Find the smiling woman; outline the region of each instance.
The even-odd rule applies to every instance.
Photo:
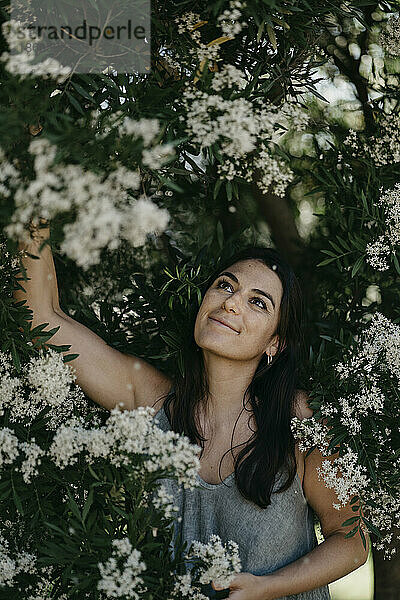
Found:
[[[338,511],[332,507],[336,499],[316,475],[324,457],[315,451],[306,459],[295,442],[290,427],[292,417],[307,418],[313,414],[308,405],[306,393],[298,389],[298,368],[302,347],[302,299],[299,284],[291,268],[273,248],[249,247],[219,265],[203,287],[201,304],[193,322],[193,333],[188,340],[184,353],[184,376],[177,374],[169,393],[155,402],[163,403],[155,418],[161,428],[183,433],[201,447],[198,489],[186,490],[171,479],[161,480],[179,508],[174,531],[174,543],[186,541],[188,549],[194,539],[206,544],[212,534],[218,534],[224,544],[233,539],[238,543],[242,572],[231,581],[229,598],[236,600],[264,600],[289,597],[304,600],[325,600],[330,598],[328,584],[360,566],[368,557],[356,538],[345,539],[341,523],[353,515],[350,505]],[[314,514],[320,519],[325,541],[318,546],[314,528]],[[206,584],[202,590],[205,595],[214,597],[216,588]]]

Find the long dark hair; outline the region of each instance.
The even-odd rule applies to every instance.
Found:
[[[248,397],[257,428],[235,460],[235,481],[242,496],[265,509],[271,502],[271,496],[277,473],[286,468],[288,478],[275,492],[283,492],[291,485],[296,474],[295,442],[290,426],[294,406],[298,375],[298,366],[303,348],[302,324],[303,308],[300,285],[291,267],[275,249],[267,247],[249,246],[227,258],[219,261],[214,271],[203,285],[202,297],[221,272],[238,261],[248,259],[260,260],[277,274],[283,286],[278,325],[275,332],[279,337],[279,346],[272,362],[268,364],[265,352],[255,372],[254,376],[243,397],[243,410],[249,410],[245,405],[245,398]],[[187,339],[183,350],[184,374],[176,373],[170,393],[164,396],[164,409],[173,430],[186,436],[202,448],[199,458],[203,455],[205,438],[199,432],[195,417],[198,405],[206,406],[208,395],[208,386],[202,354],[194,339],[194,320],[191,334]],[[173,414],[169,408],[172,402]]]

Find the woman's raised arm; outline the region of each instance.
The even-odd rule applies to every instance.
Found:
[[[76,382],[91,399],[109,410],[115,407],[117,403],[124,402],[123,410],[131,410],[139,406],[152,406],[161,395],[168,392],[171,386],[171,379],[142,359],[116,350],[85,326],[65,314],[60,307],[56,273],[51,248],[47,243],[40,252],[41,243],[51,236],[48,222],[44,228],[31,227],[31,241],[27,243],[20,240],[18,248],[40,258],[34,259],[26,255],[21,260],[27,274],[28,282],[21,278],[20,283],[26,291],[16,290],[13,295],[15,301],[26,300],[26,306],[33,311],[32,327],[49,322],[48,329],[60,326],[59,330],[50,338],[49,343],[56,345],[71,345],[70,349],[63,354],[75,353],[80,355],[68,364],[76,370]]]

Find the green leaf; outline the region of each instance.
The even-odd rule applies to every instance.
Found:
[[[85,522],[87,515],[91,506],[93,502],[93,488],[91,488],[89,492],[88,496],[85,502],[82,513],[82,521]]]
[[[366,550],[366,544],[367,546],[365,535],[361,527],[359,528],[361,529],[359,529],[363,544],[364,550]]]
[[[335,260],[336,260],[336,257],[332,258],[325,259],[324,261],[323,261],[317,264],[317,267],[324,266],[330,263]]]
[[[232,185],[230,181],[227,181],[226,186],[225,185],[226,189],[227,200],[230,202],[232,199]]]
[[[216,227],[216,232],[218,244],[221,249],[223,248],[224,242],[224,236],[222,224],[219,220]]]
[[[89,94],[82,86],[75,82],[71,82],[72,86],[85,98],[87,99],[92,103],[93,103],[93,99]]]
[[[78,112],[85,116],[85,112],[84,111],[77,100],[76,99],[70,92],[66,91],[66,95],[67,95],[71,103]]]
[[[268,36],[272,46],[275,51],[277,50],[277,43],[276,36],[274,30],[271,26],[272,25],[267,24],[266,28]]]
[[[76,516],[79,521],[82,521],[81,513],[80,510],[69,489],[67,487],[67,493],[69,497],[70,503],[69,501],[69,506],[74,515]]]
[[[215,201],[219,193],[222,183],[222,179],[218,179],[214,187],[213,197]]]
[[[364,256],[363,255],[359,257],[353,266],[351,273],[351,277],[353,278],[357,273],[360,269],[363,264],[364,260]]]
[[[400,274],[400,265],[397,256],[396,252],[394,255],[393,253],[393,260],[397,273]]]
[[[80,354],[71,354],[63,357],[63,362],[66,363],[71,361],[80,356]]]
[[[23,517],[24,515],[24,511],[23,509],[21,500],[15,489],[14,485],[12,486],[14,502],[16,507],[18,511]]]
[[[344,536],[346,538],[353,537],[358,530],[359,529],[359,525],[356,526],[356,527],[349,532]]]
[[[378,538],[382,538],[382,534],[369,520],[364,517],[361,517],[363,521],[368,527],[371,532],[375,534]]]
[[[352,524],[360,519],[360,517],[359,516],[355,516],[348,519],[340,525],[343,526],[345,526],[344,527]]]

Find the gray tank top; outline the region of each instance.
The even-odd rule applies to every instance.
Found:
[[[266,575],[296,560],[311,551],[317,544],[314,528],[314,514],[303,493],[301,481],[297,473],[291,486],[284,492],[271,494],[271,504],[264,509],[242,497],[236,485],[233,472],[220,483],[216,484],[207,483],[197,474],[200,487],[189,490],[170,477],[158,480],[174,498],[174,503],[179,509],[174,520],[173,546],[179,539],[188,543],[187,550],[194,539],[207,544],[211,534],[219,535],[223,544],[230,540],[237,542],[243,571],[258,575]],[[326,585],[316,589],[280,598],[279,600],[331,600],[329,589]],[[171,427],[163,406],[152,419],[164,431],[171,430]],[[202,593],[211,598],[221,598],[209,583],[201,588]],[[279,487],[283,473],[281,470],[277,475],[273,490]],[[174,546],[170,547],[174,557]]]

